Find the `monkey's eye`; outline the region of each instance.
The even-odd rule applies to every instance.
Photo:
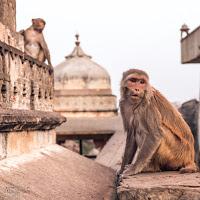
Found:
[[[142,78],[139,82],[141,83],[139,84],[145,84],[145,80],[143,79]]]
[[[131,78],[128,80],[134,83],[138,82],[137,81],[137,79],[135,78]]]

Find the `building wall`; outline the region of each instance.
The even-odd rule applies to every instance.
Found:
[[[117,110],[115,111],[111,111],[93,112],[89,111],[81,112],[83,111],[77,112],[67,112],[63,111],[59,112],[61,115],[67,118],[80,118],[87,117],[85,118],[90,117],[90,118],[94,117],[92,118],[101,117],[113,117],[117,115]]]
[[[78,89],[86,89],[84,88],[91,89],[110,89],[110,80],[106,79],[96,79],[92,80],[85,78],[80,78],[68,79],[68,80],[63,78],[63,80],[61,80],[55,79],[55,89],[57,90],[61,90]]]
[[[181,60],[182,64],[189,63],[200,63],[200,39],[199,41],[200,35],[200,26],[199,26],[188,35],[184,38],[181,41]]]
[[[16,1],[14,0],[1,0],[0,5],[0,22],[1,22],[7,26],[13,31],[17,30],[16,29]]]
[[[109,96],[67,96],[59,97],[58,99],[56,96],[54,100],[55,104],[54,110],[57,111],[98,111],[96,112],[101,111],[115,110],[116,108],[116,97],[111,95]]]
[[[39,131],[27,131],[15,132],[11,132],[7,133],[5,132],[0,134],[0,160],[14,156],[17,156],[21,154],[28,153],[37,149],[47,146],[51,144],[55,144],[55,140],[56,136],[55,130],[43,131],[37,130]]]

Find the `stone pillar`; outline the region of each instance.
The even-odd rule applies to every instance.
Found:
[[[10,30],[15,31],[16,31],[16,0],[0,0],[0,22],[1,22],[5,25],[9,27]]]

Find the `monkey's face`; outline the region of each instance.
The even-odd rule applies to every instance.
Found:
[[[32,19],[32,22],[34,29],[38,31],[38,32],[42,32],[45,26],[45,21],[43,19],[39,18],[35,19]]]
[[[126,98],[131,99],[132,101],[140,99],[142,99],[145,95],[148,85],[148,78],[146,76],[138,74],[134,73],[136,74],[131,74],[126,77],[124,81],[124,90],[125,94],[124,94]]]

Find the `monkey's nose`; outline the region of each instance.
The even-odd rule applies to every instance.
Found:
[[[137,88],[134,88],[132,96],[133,95],[134,96],[138,96],[140,92],[141,91]]]
[[[137,88],[135,88],[135,92],[139,92],[139,89]]]

